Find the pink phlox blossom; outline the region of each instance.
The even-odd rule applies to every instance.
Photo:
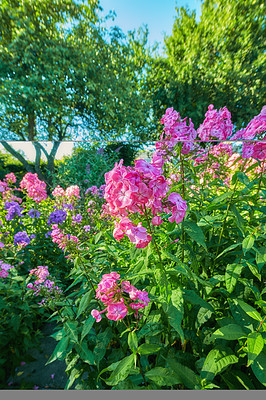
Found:
[[[163,221],[161,217],[157,215],[158,216],[154,216],[151,221],[152,224],[156,226],[160,225],[164,222]]]
[[[27,193],[27,195],[31,198],[36,202],[39,203],[47,198],[46,187],[46,183],[42,181],[40,181],[37,174],[27,173],[23,178],[20,184],[21,189],[25,189]]]
[[[73,185],[66,188],[65,192],[65,196],[68,198],[72,198],[77,197],[75,198],[80,198],[79,187],[77,185]]]
[[[139,309],[143,309],[145,308],[145,304],[143,303],[130,303],[129,306],[133,309],[137,310]]]
[[[263,106],[263,107],[260,113],[256,116],[248,123],[247,127],[236,132],[231,139],[232,140],[243,139],[247,140],[251,140],[260,135],[266,131],[266,106]]]
[[[52,191],[52,195],[55,197],[64,197],[65,195],[65,191],[62,187],[61,188],[58,184],[55,189]]]
[[[172,209],[172,217],[171,215],[168,219],[171,223],[175,221],[177,223],[179,223],[184,219],[187,208],[187,202],[183,200],[180,194],[175,193],[171,193],[168,198],[169,201],[174,204],[173,208]]]
[[[158,168],[153,165],[142,159],[137,159],[139,160],[135,160],[135,170],[137,171],[142,175],[147,178],[152,178],[157,176],[161,174],[162,170]]]
[[[11,173],[5,175],[5,181],[8,182],[16,183],[16,179],[17,181],[15,174],[11,172]]]
[[[224,107],[218,111],[214,108],[213,104],[209,105],[208,110],[205,115],[205,119],[198,129],[197,132],[200,138],[205,141],[213,139],[224,140],[231,136],[233,127],[231,120],[231,114],[226,107]]]
[[[126,306],[123,302],[119,303],[113,303],[108,305],[107,310],[107,315],[106,315],[108,319],[116,321],[120,319],[122,319],[127,315],[128,311],[127,307]]]
[[[165,197],[168,191],[169,191],[169,187],[164,176],[160,175],[150,180],[149,184],[149,188],[152,189],[152,192],[155,198],[160,198]],[[151,197],[151,192],[150,195],[149,197]]]

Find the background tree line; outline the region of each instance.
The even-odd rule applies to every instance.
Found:
[[[105,19],[100,17],[101,6],[99,0],[88,0],[81,3],[73,0],[23,0],[1,0],[0,17],[0,135],[2,146],[20,162],[27,171],[37,172],[40,177],[48,181],[54,172],[55,158],[60,142],[64,140],[84,139],[98,145],[123,141],[140,145],[150,140],[157,139],[160,120],[167,107],[174,107],[184,117],[189,115],[197,128],[202,121],[210,103],[219,108],[226,105],[232,114],[232,119],[238,129],[260,112],[265,100],[265,14],[265,3],[261,0],[205,0],[202,4],[202,13],[198,23],[194,12],[184,8],[176,8],[176,16],[171,35],[165,38],[165,51],[161,56],[155,48],[147,46],[148,30],[143,28],[136,32],[123,33],[119,27],[105,29]],[[31,164],[11,146],[8,140],[31,140],[35,148],[35,162]],[[53,141],[53,147],[49,153],[42,144],[43,140]],[[41,167],[41,153],[47,156],[46,172]]]

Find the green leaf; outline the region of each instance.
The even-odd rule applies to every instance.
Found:
[[[231,205],[230,208],[235,216],[236,218],[236,224],[237,226],[243,234],[244,236],[245,232],[245,222],[244,218],[243,218],[238,210],[235,205]]]
[[[222,202],[228,198],[228,197],[232,195],[232,191],[228,191],[225,193],[220,195],[212,200],[212,203],[215,204]]]
[[[97,340],[96,345],[93,352],[94,354],[95,360],[98,366],[99,366],[99,363],[103,358],[106,352],[107,346],[112,338],[112,332],[110,328],[108,327],[104,332],[97,335]]]
[[[85,322],[83,326],[83,328],[81,334],[81,343],[82,341],[87,334],[88,334],[92,327],[95,321],[95,317],[94,319],[91,315]]]
[[[186,232],[191,238],[193,240],[198,244],[202,246],[207,252],[207,247],[205,241],[204,235],[201,229],[195,222],[191,221],[184,221],[183,224],[184,229]]]
[[[249,334],[247,340],[248,360],[247,366],[250,366],[254,361],[259,354],[260,354],[264,347],[264,342],[263,338],[261,334],[257,332],[253,332]]]
[[[256,358],[251,365],[251,368],[254,374],[259,381],[265,386],[266,386],[266,356],[264,352],[261,352]]]
[[[145,377],[153,381],[159,386],[171,386],[182,383],[179,376],[174,373],[171,369],[167,368],[160,367],[156,367],[152,369],[145,373]]]
[[[261,322],[262,318],[260,315],[253,307],[241,300],[237,300],[237,302],[242,309],[244,310],[247,315],[256,320]]]
[[[204,307],[201,307],[198,312],[197,316],[197,320],[198,326],[199,327],[209,320],[213,312],[209,310]]]
[[[238,244],[234,244],[225,249],[224,251],[217,256],[217,259],[223,255],[224,254],[235,248],[240,245],[242,244],[240,243],[236,243]]]
[[[248,176],[243,172],[239,171],[238,170],[237,175],[238,180],[246,186],[248,186],[250,182],[249,183],[249,179]]]
[[[85,294],[84,295],[81,299],[78,310],[77,317],[79,317],[83,311],[87,310],[92,299],[94,294],[93,293],[91,289],[90,291]]]
[[[204,363],[200,374],[202,379],[206,379],[207,381],[211,382],[215,376],[225,370],[229,365],[234,364],[238,362],[238,358],[234,354],[232,350],[228,348],[223,349],[215,348],[210,351],[207,356]]]
[[[80,357],[79,354],[76,354],[72,360],[67,364],[67,367],[65,371],[66,372],[72,369],[75,365]]]
[[[98,232],[95,236],[95,243],[96,245],[99,241],[102,235],[102,231]]]
[[[155,344],[151,344],[145,343],[138,347],[138,353],[141,355],[148,355],[156,353],[160,350],[161,350],[162,347]]]
[[[189,368],[179,363],[173,359],[167,358],[167,362],[169,366],[179,378],[186,388],[191,389],[195,389],[195,386],[199,384],[200,380],[198,376]]]
[[[130,354],[132,355],[126,357],[119,362],[115,369],[111,374],[109,378],[104,382],[110,386],[114,386],[125,379],[129,374],[134,365],[134,354]]]
[[[67,335],[77,343],[78,343],[79,339],[78,338],[78,331],[77,333],[78,322],[76,321],[67,321],[64,325],[64,329]]]
[[[256,253],[256,261],[259,272],[260,272],[265,265],[266,263],[266,247],[262,247],[257,250]]]
[[[75,347],[80,356],[83,361],[90,365],[95,365],[95,360],[93,352],[90,349],[89,350],[86,342],[81,342],[83,343],[78,343]]]
[[[70,375],[66,384],[64,390],[68,390],[72,386],[74,382],[83,372],[82,370],[78,370],[77,368],[73,368],[71,371]]]
[[[248,236],[244,239],[242,243],[242,247],[244,252],[244,255],[253,247],[254,243],[254,239],[253,235],[250,235]]]
[[[57,359],[61,359],[68,346],[70,339],[69,337],[65,337],[59,342],[58,342],[51,356],[45,365],[47,365],[51,363]]]
[[[182,343],[184,342],[184,334],[183,330],[181,326],[184,313],[182,291],[179,287],[172,292],[171,299],[168,305],[165,302],[163,305],[164,310],[168,316],[170,325],[174,328],[179,335]]]
[[[211,310],[209,311],[214,312],[214,310],[211,304],[210,304],[204,300],[193,290],[189,290],[183,289],[183,294],[184,300],[193,304],[202,306],[203,307],[206,309]]]
[[[137,337],[136,332],[129,332],[128,337],[128,343],[129,347],[134,354],[136,354],[138,347],[138,341]]]
[[[225,282],[228,293],[232,293],[239,277],[241,273],[243,266],[244,265],[238,264],[229,264],[228,266],[227,264],[225,275]]]
[[[221,338],[227,340],[236,340],[247,336],[246,334],[239,325],[235,324],[228,324],[218,329],[212,334],[211,339],[212,340]]]

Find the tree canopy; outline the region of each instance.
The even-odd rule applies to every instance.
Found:
[[[180,112],[181,117],[189,116],[197,127],[202,121],[209,104],[214,104],[215,108],[226,106],[231,111],[233,121],[238,128],[247,123],[254,115],[258,114],[265,103],[265,63],[266,59],[265,46],[265,2],[261,0],[205,0],[202,5],[202,13],[198,23],[196,19],[196,14],[183,7],[176,9],[177,14],[171,35],[165,38],[165,45],[166,57],[156,57],[151,84],[153,85],[154,101],[153,107],[158,121],[166,107],[173,107]]]
[[[48,160],[48,170],[53,171],[54,160],[60,141],[70,139],[98,140],[129,139],[137,141],[145,140],[150,124],[149,115],[150,101],[145,90],[145,79],[146,57],[149,53],[147,46],[147,31],[132,32],[127,36],[117,27],[107,30],[104,26],[104,20],[99,17],[100,6],[98,1],[90,0],[82,3],[71,0],[64,1],[56,0],[24,0],[23,2],[15,0],[3,0],[0,15],[0,138],[4,147],[27,167],[27,162],[5,141],[10,140],[32,140],[36,150],[35,170],[40,173],[40,165],[41,151],[45,154]],[[54,146],[49,155],[39,140],[54,141]]]

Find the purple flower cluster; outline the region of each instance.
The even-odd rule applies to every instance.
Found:
[[[58,224],[64,222],[66,220],[67,216],[67,212],[63,210],[57,210],[52,212],[51,212],[49,216],[48,221],[47,220],[48,225],[54,224]]]
[[[82,215],[81,214],[77,214],[77,215],[72,216],[72,224],[76,224],[77,222],[77,224],[81,223],[82,219]]]
[[[28,212],[28,214],[32,219],[35,218],[39,218],[41,214],[38,210],[34,209],[30,209]]]
[[[17,244],[28,245],[31,241],[30,237],[28,236],[27,232],[23,231],[20,231],[14,235],[14,244],[17,245]]]
[[[5,210],[8,210],[8,213],[5,218],[6,218],[7,221],[11,221],[12,220],[17,216],[21,217],[22,216],[21,212],[22,210],[20,207],[18,202],[14,201],[6,201],[5,204]]]
[[[86,232],[90,231],[91,229],[90,225],[84,225],[83,228],[85,231]]]

